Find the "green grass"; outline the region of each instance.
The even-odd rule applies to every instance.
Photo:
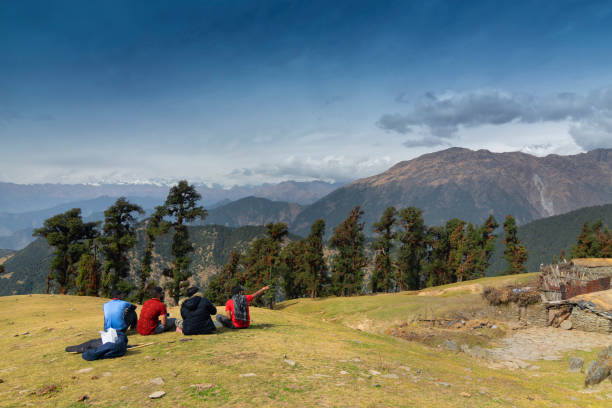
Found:
[[[393,295],[366,296],[357,298],[332,298],[315,301],[305,300],[284,304],[282,310],[252,309],[253,326],[247,330],[229,331],[207,336],[191,336],[192,341],[180,342],[185,336],[174,333],[145,337],[130,335],[130,343],[156,342],[151,346],[131,351],[123,358],[88,362],[76,355],[64,353],[64,347],[95,337],[102,323],[102,298],[36,295],[0,297],[0,347],[3,351],[0,368],[0,406],[125,407],[273,406],[278,407],[310,406],[344,407],[406,407],[435,406],[468,407],[522,406],[535,407],[567,407],[610,406],[605,393],[612,393],[612,385],[606,382],[596,394],[581,394],[584,375],[567,373],[567,361],[541,362],[539,371],[510,371],[489,369],[482,361],[386,335],[379,331],[360,331],[348,327],[352,316],[378,317],[387,322],[435,307],[435,297],[450,314],[453,304],[460,308],[470,304],[461,294],[430,296],[402,293]],[[57,384],[58,392],[42,396],[31,394],[49,384]],[[161,400],[150,400],[147,395],[160,389],[168,393]],[[200,392],[190,384],[215,383],[211,389]],[[150,379],[162,377],[165,385],[150,385]],[[283,354],[297,363],[293,368],[285,362]],[[76,371],[91,366],[93,371],[83,374]],[[76,401],[85,393],[90,398],[81,403]],[[578,354],[591,359],[595,356],[594,352]],[[238,377],[245,373],[256,373],[254,377]],[[382,378],[387,374],[396,374],[399,378]],[[368,370],[376,370],[382,374],[372,376]]]

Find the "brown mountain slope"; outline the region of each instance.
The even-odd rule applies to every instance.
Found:
[[[543,217],[564,213],[578,208],[612,202],[612,149],[600,149],[572,156],[551,155],[544,157],[537,157],[518,152],[504,153],[494,153],[484,150],[475,151],[461,148],[453,148],[446,150],[424,155],[412,160],[401,162],[381,174],[359,180],[335,191],[308,207],[298,216],[293,224],[293,231],[303,235],[316,218],[324,218],[328,224],[328,232],[346,217],[351,208],[359,204],[364,210],[369,234],[371,225],[388,205],[401,208],[413,205],[423,209],[426,222],[430,224],[440,224],[453,217],[457,217],[474,222],[481,222],[492,212],[500,221],[508,214],[513,214],[521,224]]]

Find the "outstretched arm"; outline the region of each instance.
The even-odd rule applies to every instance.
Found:
[[[265,292],[265,291],[269,290],[269,286],[265,286],[256,292],[252,294],[253,298],[255,298],[259,296]]]

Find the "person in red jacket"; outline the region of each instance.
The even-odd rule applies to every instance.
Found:
[[[251,295],[244,295],[243,287],[239,286],[232,287],[232,298],[227,301],[225,306],[226,316],[220,315],[216,317],[217,321],[225,327],[235,329],[240,329],[249,327],[250,323],[250,319],[249,306],[253,299],[259,296],[269,289],[268,285],[264,287]]]
[[[167,317],[167,310],[165,304],[163,303],[164,297],[164,293],[162,287],[155,287],[151,289],[151,298],[144,303],[138,320],[137,329],[138,333],[143,336],[162,333],[166,331],[174,331],[176,328],[175,323],[176,319]]]

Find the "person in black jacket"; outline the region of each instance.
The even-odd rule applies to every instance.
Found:
[[[217,313],[216,307],[206,298],[200,295],[198,287],[192,287],[187,290],[188,299],[182,302],[180,311],[183,319],[176,331],[181,331],[186,335],[209,334],[215,332],[216,328],[210,316]]]

